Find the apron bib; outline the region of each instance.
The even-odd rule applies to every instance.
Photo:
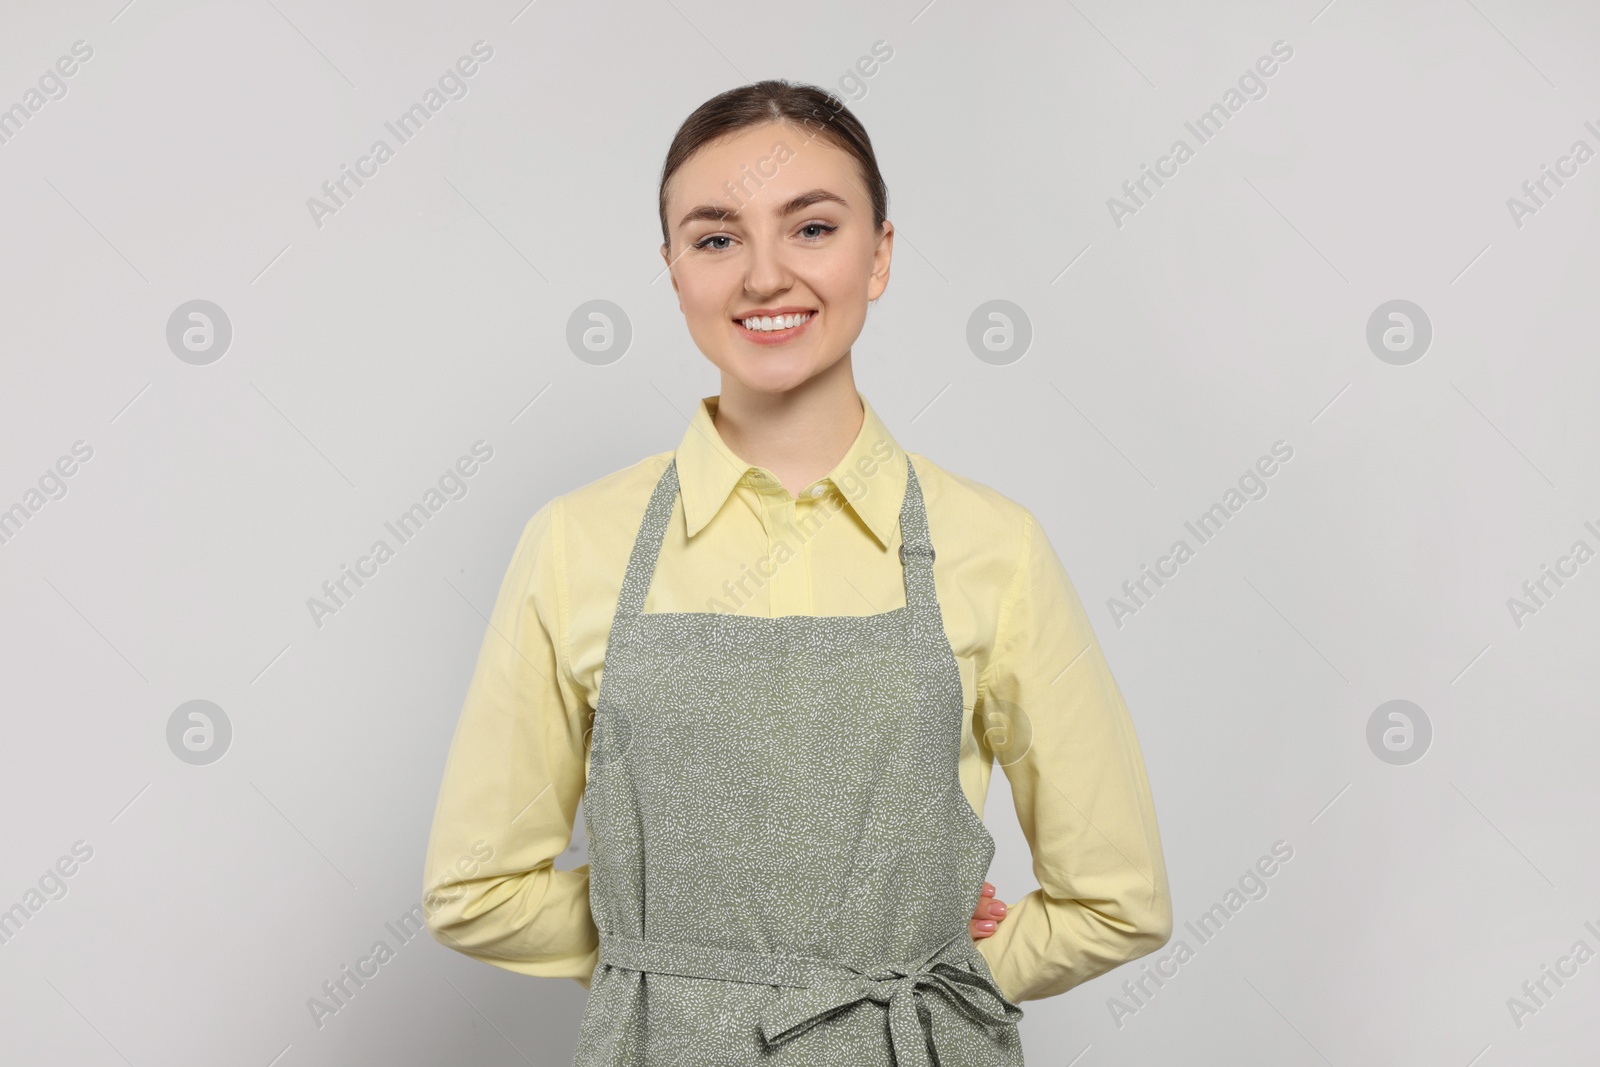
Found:
[[[710,612],[642,612],[679,487],[675,457],[653,490],[629,560],[606,650],[583,804],[590,855],[590,903],[601,946],[580,1028],[574,1067],[1022,1067],[1018,1006],[1003,996],[967,928],[996,846],[959,786],[962,683],[937,600],[923,497],[910,459],[900,521],[906,606],[875,615],[758,617]]]

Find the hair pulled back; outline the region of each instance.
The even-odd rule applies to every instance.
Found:
[[[868,133],[857,118],[838,96],[810,84],[768,79],[728,90],[702,103],[681,125],[669,146],[659,183],[658,208],[664,243],[670,247],[671,239],[666,213],[667,182],[694,153],[709,143],[748,128],[772,122],[787,123],[806,132],[808,139],[818,138],[850,154],[856,160],[872,206],[874,231],[880,231],[887,216],[887,192]]]

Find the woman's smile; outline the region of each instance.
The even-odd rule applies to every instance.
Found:
[[[773,310],[760,309],[734,318],[733,322],[736,333],[750,343],[766,346],[782,345],[800,337],[819,313],[809,309],[780,308]]]

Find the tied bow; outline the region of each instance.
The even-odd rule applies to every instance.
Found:
[[[768,1046],[783,1045],[863,999],[887,1005],[890,1036],[897,1067],[934,1067],[928,1051],[932,1038],[931,1025],[920,1020],[918,1000],[925,989],[939,992],[966,1016],[981,1024],[992,1027],[1014,1026],[1024,1012],[1006,998],[989,978],[943,960],[931,965],[897,965],[866,972],[852,968],[837,979],[804,988],[791,988],[762,1014],[759,1027]]]

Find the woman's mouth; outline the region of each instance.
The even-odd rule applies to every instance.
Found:
[[[782,344],[799,336],[816,316],[815,310],[768,316],[753,316],[733,320],[742,337],[756,344],[767,345]]]

